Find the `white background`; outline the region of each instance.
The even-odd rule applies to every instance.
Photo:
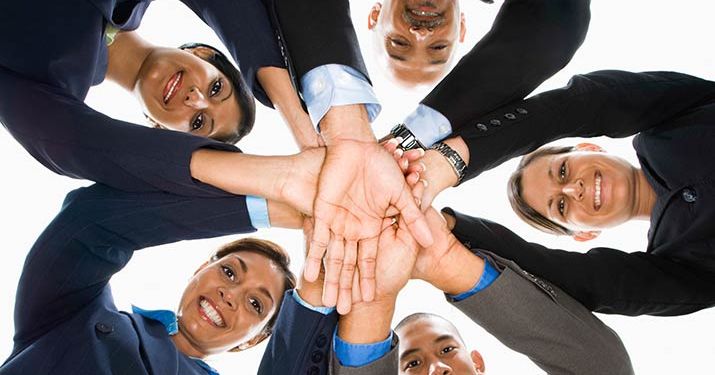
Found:
[[[600,69],[647,70],[673,70],[715,80],[713,44],[715,4],[706,0],[680,2],[657,0],[593,1],[591,26],[586,40],[570,64],[537,90],[541,91],[563,86],[571,75]],[[0,269],[0,358],[9,355],[12,347],[14,293],[26,253],[36,238],[57,212],[64,195],[72,189],[88,183],[53,175],[32,158],[3,130],[0,134],[0,157],[3,175],[0,187],[0,235],[5,243]],[[709,374],[715,347],[712,324],[715,320],[715,309],[673,318],[599,316],[619,333],[630,353],[636,372],[640,374],[670,373]],[[219,245],[236,237],[184,242],[137,252],[129,265],[111,280],[118,307],[128,309],[133,304],[146,308],[174,308],[185,283],[196,267]],[[605,233],[595,241],[585,244],[541,234],[519,222],[508,206],[505,194],[505,180],[515,165],[513,161],[441,195],[434,205],[441,207],[448,205],[468,214],[486,217],[508,226],[527,239],[554,247],[583,251],[593,246],[608,246],[630,251],[644,250],[646,243],[647,222],[630,223]],[[509,350],[446,303],[440,293],[420,282],[411,282],[401,295],[394,322],[412,312],[427,311],[444,315],[459,327],[469,347],[481,350],[490,374],[542,373],[527,358]],[[139,32],[158,45],[175,46],[191,40],[221,45],[213,33],[179,2],[158,0],[150,8]],[[240,145],[245,152],[260,154],[287,154],[297,152],[286,128],[275,113],[259,105],[257,123],[252,134]],[[373,68],[372,78],[384,109],[373,127],[380,136],[412,110],[425,93],[393,90]],[[143,123],[143,116],[132,98],[114,85],[106,83],[91,90],[87,101],[93,107],[116,118]],[[464,53],[488,30],[501,2],[489,6],[476,0],[461,0],[468,26],[467,38],[459,53]],[[250,374],[256,372],[264,345],[245,353],[229,353],[210,359],[210,364],[225,374]],[[293,270],[299,272],[301,265],[302,244],[300,232],[276,229],[258,231],[255,235],[273,240],[287,248],[294,257]],[[366,60],[372,62],[366,21],[371,2],[352,1],[352,11]],[[596,139],[603,147],[636,162],[629,140]],[[573,140],[561,140],[559,144],[570,144]]]

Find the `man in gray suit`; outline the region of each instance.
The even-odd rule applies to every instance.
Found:
[[[400,222],[382,231],[380,244],[390,251],[379,251],[377,261],[376,298],[371,302],[358,302],[349,314],[340,318],[330,367],[333,374],[358,374],[437,373],[441,374],[464,373],[478,374],[484,367],[481,357],[467,352],[455,328],[434,317],[414,316],[401,323],[394,332],[390,328],[397,294],[410,277],[424,280],[446,293],[448,301],[510,348],[528,356],[533,362],[549,374],[632,374],[633,370],[627,353],[618,335],[577,302],[556,287],[537,277],[523,271],[514,263],[484,250],[470,249],[450,232],[455,220],[447,214],[447,223],[433,208],[426,215],[435,243],[428,248],[419,248]],[[438,350],[434,349],[434,342],[445,340],[445,346]],[[354,301],[359,301],[358,291],[354,291]]]

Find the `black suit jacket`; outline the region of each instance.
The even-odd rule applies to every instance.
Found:
[[[461,134],[471,150],[468,175],[472,177],[513,157],[529,152],[546,143],[564,137],[626,136],[638,134],[633,141],[642,169],[657,195],[645,252],[628,253],[604,247],[592,249],[585,254],[551,249],[525,241],[504,227],[483,219],[460,217],[467,222],[478,221],[460,234],[476,245],[516,262],[526,270],[546,278],[594,311],[630,315],[680,315],[715,305],[715,223],[715,137],[715,83],[683,74],[670,72],[632,73],[619,71],[600,71],[573,77],[566,87],[546,92],[529,99],[511,103],[476,120],[484,125],[493,119],[503,119],[507,113],[517,114],[513,120],[505,120],[501,126],[480,127],[472,126],[462,129]],[[459,224],[454,232],[461,232]]]
[[[453,131],[476,123],[475,118],[512,101],[522,99],[544,81],[564,67],[571,59],[585,38],[590,20],[590,0],[505,0],[490,30],[438,85],[423,99],[422,103],[440,112],[449,120]]]

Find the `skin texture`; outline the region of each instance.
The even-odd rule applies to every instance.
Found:
[[[190,280],[181,298],[178,311],[179,333],[171,338],[182,353],[199,358],[229,350],[238,346],[242,350],[252,347],[268,336],[262,331],[266,324],[279,308],[283,294],[284,277],[280,269],[265,256],[255,253],[244,251],[231,254],[201,266]],[[217,326],[201,313],[199,302],[202,298],[210,301],[223,318],[224,325]],[[246,272],[241,268],[241,260],[246,264]]]
[[[387,0],[383,3],[375,3],[368,16],[368,27],[373,33],[373,47],[380,66],[386,68],[387,76],[400,86],[409,87],[433,84],[446,75],[456,52],[457,42],[463,42],[466,30],[464,15],[459,9],[459,2],[454,0]],[[429,15],[414,14],[421,11],[428,12]]]
[[[642,173],[622,158],[605,153],[598,146],[590,144],[581,144],[578,151],[557,155],[538,157],[523,170],[522,188],[525,201],[540,214],[568,228],[577,232],[577,239],[585,240],[596,237],[600,230],[618,225],[628,220],[648,217],[653,204],[647,204],[653,194]],[[600,186],[600,206],[598,202],[597,178],[600,174],[601,179]]]
[[[475,350],[469,352],[455,327],[449,322],[442,318],[435,316],[425,316],[412,321],[401,327],[396,332],[400,339],[399,355],[400,361],[400,374],[470,374],[474,375],[484,373],[484,362],[480,354]]]

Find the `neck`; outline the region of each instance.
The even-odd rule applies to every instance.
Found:
[[[174,335],[170,336],[171,339],[178,351],[190,357],[204,359],[207,355],[196,348],[187,337],[183,333],[180,326],[178,333]]]
[[[647,179],[645,175],[641,169],[634,169],[635,179],[634,196],[633,219],[649,220],[657,197],[653,189]]]
[[[114,41],[108,48],[108,66],[106,78],[116,83],[126,90],[131,92],[135,87],[141,67],[147,57],[155,47],[143,39],[135,32],[119,32]]]

